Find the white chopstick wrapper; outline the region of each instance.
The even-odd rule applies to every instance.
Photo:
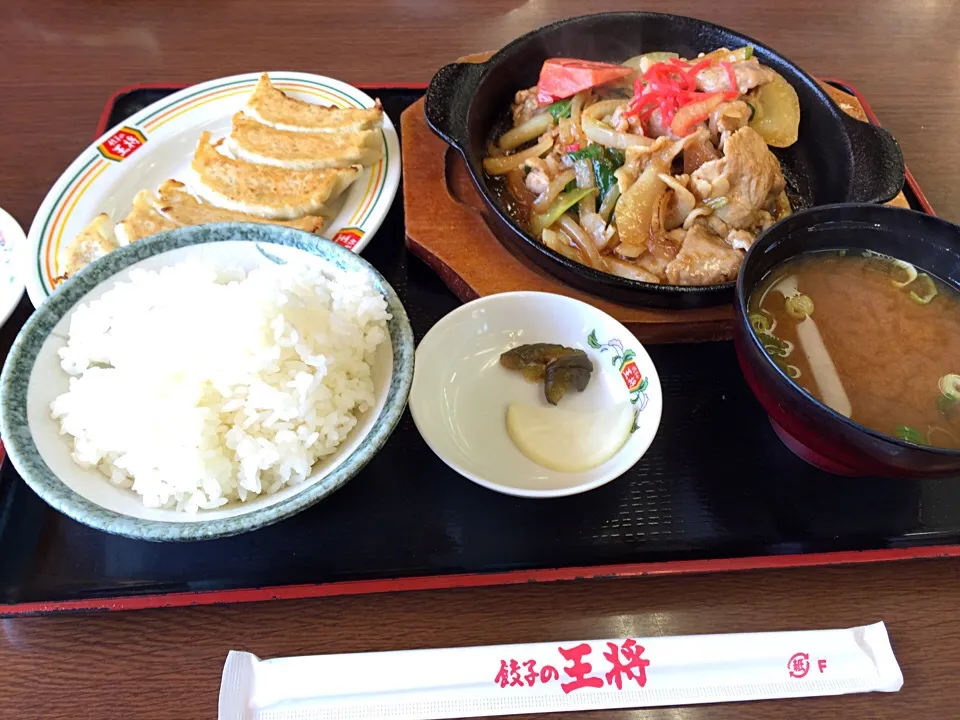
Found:
[[[903,680],[883,623],[849,629],[562,642],[284,658],[262,661],[250,653],[230,651],[224,668],[219,701],[219,720],[356,720],[360,718],[429,719],[727,702],[900,690]]]

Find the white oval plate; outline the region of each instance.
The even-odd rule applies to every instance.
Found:
[[[32,303],[37,307],[53,292],[53,280],[61,275],[60,256],[64,247],[99,213],[108,213],[116,224],[129,212],[134,196],[143,189],[156,189],[166,178],[184,179],[200,133],[207,129],[220,138],[230,130],[231,118],[245,103],[262,73],[249,73],[204,82],[175,93],[138,112],[100,137],[72,163],[49,191],[31,225],[20,271]],[[400,182],[400,150],[397,132],[391,120],[384,114],[383,125],[384,158],[363,172],[344,194],[341,209],[324,231],[324,235],[357,253],[366,246],[383,221],[395,197]],[[273,83],[290,96],[310,102],[341,107],[373,107],[374,99],[344,82],[313,74],[279,71],[268,73]]]
[[[614,318],[586,303],[560,295],[535,292],[516,292],[493,295],[470,302],[442,318],[427,334],[418,347],[409,404],[417,428],[431,449],[451,468],[484,487],[511,495],[540,498],[558,497],[592,490],[622,475],[642,457],[656,436],[662,409],[662,393],[657,372],[649,356],[636,338]],[[594,363],[594,373],[584,393],[568,393],[560,404],[566,410],[591,412],[629,402],[635,411],[634,431],[616,455],[602,465],[583,472],[565,473],[547,469],[526,458],[511,440],[506,428],[506,410],[511,402],[546,405],[541,384],[528,383],[520,374],[500,367],[499,356],[510,348],[529,343],[558,343],[584,350]]]
[[[8,213],[0,207],[0,326],[2,326],[17,307],[24,292],[24,284],[17,262],[26,244],[26,239],[20,224]]]

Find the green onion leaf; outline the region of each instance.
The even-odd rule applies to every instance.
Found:
[[[603,146],[596,144],[592,144],[578,150],[568,153],[568,157],[573,161],[585,159],[597,159],[603,156]]]
[[[958,415],[958,408],[960,408],[960,399],[954,399],[945,395],[941,395],[937,397],[936,403],[939,413],[948,420],[952,420]]]
[[[754,47],[749,45],[745,47],[745,59],[749,59],[753,56],[754,52]]]
[[[812,300],[809,296],[802,294],[798,294],[786,298],[784,307],[787,314],[794,319],[800,321],[804,320],[814,312],[814,305]]]
[[[763,346],[765,351],[773,358],[784,358],[788,356],[787,346],[785,342],[773,335],[768,333],[761,333],[759,336],[760,341]]]
[[[598,144],[593,144],[567,154],[572,161],[590,160],[598,190],[598,204],[607,195],[609,191],[617,182],[615,175],[616,169],[623,165],[625,159],[622,151],[605,147]]]
[[[547,111],[558,121],[562,118],[568,118],[571,114],[571,107],[572,99],[565,99],[556,102],[547,107]]]
[[[756,333],[769,333],[772,328],[772,323],[769,317],[762,313],[758,312],[749,314],[750,323]]]
[[[927,440],[926,436],[910,426],[901,425],[896,428],[895,433],[896,437],[908,442],[921,445],[927,445]]]
[[[945,374],[938,382],[938,386],[943,396],[954,401],[960,401],[960,375],[956,374]]]
[[[928,304],[938,295],[938,291],[932,279],[926,274],[920,273],[912,285],[916,286],[916,290],[911,290],[909,294],[910,299],[917,304],[924,305]]]
[[[891,267],[902,272],[900,272],[904,280],[891,279],[892,284],[897,288],[901,288],[905,287],[913,282],[919,277],[915,267],[908,263],[895,259],[891,261]]]
[[[552,205],[543,214],[535,213],[531,215],[531,229],[534,235],[540,236],[543,229],[548,228],[558,221],[563,214],[584,198],[597,191],[596,187],[575,189],[561,193],[554,201]]]
[[[595,180],[599,191],[597,199],[600,203],[605,198],[612,187],[618,183],[614,173],[616,169],[606,158],[592,160],[592,164]]]

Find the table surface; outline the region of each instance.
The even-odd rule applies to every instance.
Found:
[[[959,716],[956,675],[960,667],[960,566],[951,560],[878,565],[413,593],[98,615],[3,620],[0,641],[0,717],[74,718],[79,706],[89,718],[214,718],[222,662],[229,649],[245,649],[264,657],[324,653],[616,637],[841,627],[885,620],[905,676],[904,690],[896,694],[596,714],[608,718],[898,718],[908,714],[929,719]],[[636,9],[636,3],[484,0],[355,0],[341,4],[288,0],[242,0],[99,2],[4,0],[0,5],[0,201],[26,228],[48,188],[87,143],[107,97],[119,87],[148,82],[188,84],[229,74],[267,69],[319,72],[351,82],[425,82],[441,64],[471,52],[492,48],[553,19],[601,9]],[[952,185],[960,178],[960,141],[952,128],[960,112],[960,6],[950,0],[805,2],[648,0],[643,8],[694,15],[737,29],[776,48],[814,74],[838,76],[858,86],[901,143],[908,164],[940,216],[960,222],[960,196]],[[9,331],[0,335],[0,353],[5,354],[11,339]],[[24,302],[13,321],[24,320],[30,309]]]

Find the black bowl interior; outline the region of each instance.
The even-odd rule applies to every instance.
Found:
[[[849,118],[836,105],[813,78],[763,44],[731,30],[696,19],[679,16],[637,12],[590,15],[560,21],[516,39],[477,69],[459,71],[473,77],[440,71],[427,94],[427,114],[432,126],[463,152],[474,179],[498,217],[496,222],[525,244],[523,252],[537,261],[537,255],[550,259],[546,269],[565,269],[566,280],[579,279],[578,285],[605,295],[616,290],[616,300],[629,301],[631,291],[637,292],[641,303],[680,306],[708,305],[731,300],[733,283],[706,287],[659,286],[621,278],[587,268],[553,252],[515,223],[505,208],[495,181],[485,175],[482,166],[488,143],[509,127],[509,110],[516,91],[536,85],[543,60],[550,57],[572,57],[618,63],[639,53],[662,50],[690,57],[724,46],[734,48],[751,44],[758,59],[784,76],[796,88],[801,106],[800,139],[793,147],[776,151],[788,182],[788,192],[796,209],[857,199],[856,195],[871,191],[857,189],[858,157],[864,150],[850,138],[860,132],[883,132]],[[887,168],[902,181],[902,157],[891,138],[891,145],[873,149],[897,156],[887,163],[897,167]],[[444,103],[450,115],[462,113],[467,117],[446,124],[431,116],[431,107]],[[673,294],[676,299],[650,303],[651,294]]]
[[[748,253],[738,278],[736,291],[737,323],[748,329],[747,308],[750,295],[776,267],[786,261],[807,253],[848,248],[874,251],[905,261],[938,278],[960,292],[960,227],[931,215],[889,206],[855,204],[841,204],[814,208],[791,216],[781,221],[762,234]],[[766,354],[752,331],[748,331],[749,342],[756,347],[782,381],[840,423],[852,427],[874,439],[904,446],[909,446],[898,439],[863,426],[834,411],[805,391],[785,374]],[[960,451],[932,448],[923,448],[933,453],[946,456],[960,455]]]

